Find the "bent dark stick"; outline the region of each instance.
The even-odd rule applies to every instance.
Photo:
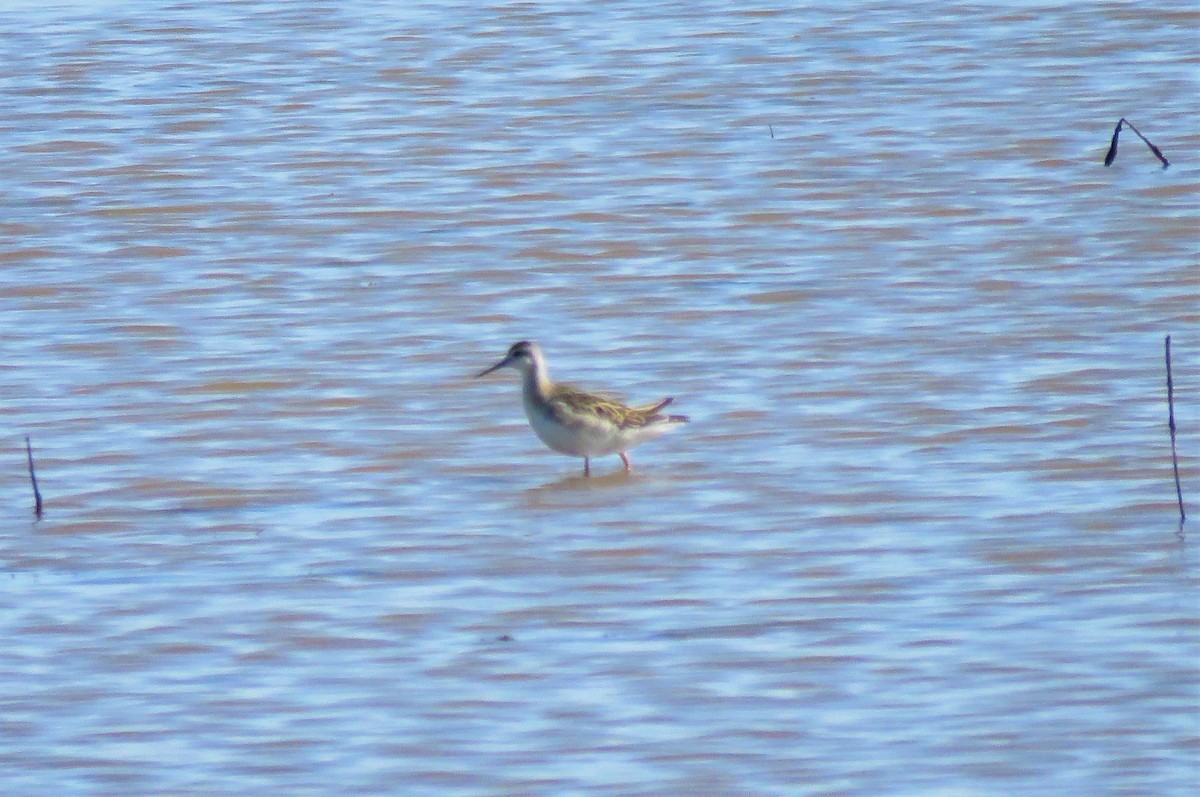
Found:
[[[32,453],[30,438],[26,436],[26,442],[28,466],[35,502],[35,517],[40,520],[43,514],[43,500],[40,492],[38,486]]]
[[[1168,168],[1170,164],[1159,148],[1148,139],[1131,123],[1122,116],[1119,120],[1114,130],[1109,148],[1104,161],[1105,167],[1110,166],[1115,159],[1117,152],[1119,135],[1123,126],[1127,126],[1135,132],[1138,136],[1150,149],[1163,165],[1163,169]]]
[[[1170,335],[1165,338],[1165,351],[1169,416],[1169,426],[1172,454],[1172,460],[1181,527],[1186,520],[1186,516],[1180,482],[1176,442],[1176,426],[1173,405],[1173,384],[1171,370]]]

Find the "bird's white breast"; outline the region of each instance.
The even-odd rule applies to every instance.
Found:
[[[614,441],[611,427],[601,422],[585,423],[575,426],[567,426],[561,423],[541,406],[528,398],[523,402],[527,417],[535,433],[544,444],[556,452],[576,457],[589,457],[613,453],[619,450],[618,444]]]

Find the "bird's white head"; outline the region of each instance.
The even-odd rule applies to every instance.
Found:
[[[511,346],[504,358],[495,364],[477,374],[476,378],[484,376],[504,367],[511,367],[524,374],[532,370],[537,370],[543,362],[541,351],[537,344],[529,341],[519,341]]]

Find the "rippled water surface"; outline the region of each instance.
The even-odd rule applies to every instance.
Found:
[[[1196,119],[1199,11],[1194,3],[754,5],[739,3],[184,3],[13,4],[0,13],[0,451],[0,789],[6,794],[1194,794],[1200,786],[1200,603],[1195,530],[1179,530],[1167,432],[1163,337],[1172,334],[1182,488],[1200,518],[1200,139]],[[579,462],[546,451],[526,427],[513,372],[471,379],[522,337],[541,341],[555,376],[647,401],[670,394],[691,424],[634,452],[631,476],[610,456],[583,479]],[[1174,162],[1165,171],[1129,130],[1111,169],[1101,164],[1115,122],[1125,115]],[[33,442],[47,514],[34,521],[24,436]]]

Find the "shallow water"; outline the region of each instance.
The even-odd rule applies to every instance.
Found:
[[[405,5],[106,2],[0,11],[0,208],[0,396],[9,466],[0,469],[0,780],[6,793],[887,794],[1192,794],[1200,785],[1200,606],[1194,533],[1179,535],[1166,422],[1162,337],[1172,334],[1183,492],[1195,503],[1200,446],[1200,287],[1195,124],[1197,11],[1192,4],[873,4],[845,11],[725,3]],[[648,401],[669,393],[691,424],[632,453],[633,475],[608,457],[584,480],[579,463],[544,450],[525,425],[513,373],[470,379],[521,337],[541,341],[556,376]],[[1165,172],[1129,130],[1111,169],[1100,165],[1118,117],[1127,116],[1174,161]],[[33,521],[23,436],[32,438],[47,515]]]

